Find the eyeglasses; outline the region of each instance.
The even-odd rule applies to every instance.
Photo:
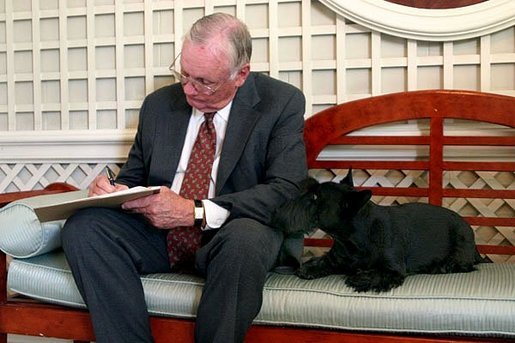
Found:
[[[189,83],[200,93],[207,95],[211,95],[215,93],[230,77],[225,80],[217,85],[213,84],[207,84],[202,80],[197,79],[190,76],[187,76],[176,70],[175,67],[176,62],[180,56],[180,53],[169,67],[169,69],[176,80],[178,80],[183,86],[187,83]]]

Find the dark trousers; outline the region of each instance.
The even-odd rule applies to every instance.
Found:
[[[68,219],[62,231],[63,248],[79,290],[90,311],[97,342],[153,342],[149,326],[149,319],[140,278],[142,274],[170,272],[166,243],[166,230],[158,230],[146,222],[141,216],[128,214],[117,209],[84,209]],[[242,342],[249,327],[261,308],[263,287],[268,271],[274,266],[283,238],[281,233],[250,219],[235,219],[223,226],[211,240],[197,252],[196,269],[206,280],[197,314],[195,334],[196,342]]]

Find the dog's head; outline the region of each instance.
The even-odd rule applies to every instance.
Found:
[[[345,227],[345,221],[352,218],[371,198],[371,192],[367,190],[363,191],[359,191],[354,188],[351,169],[347,176],[338,183],[330,182],[326,182],[320,183],[312,178],[305,180],[302,185],[304,190],[302,194],[297,198],[286,203],[276,211],[273,218],[272,225],[280,229],[287,234],[302,231],[307,233],[314,229],[319,228],[332,236],[342,231]]]

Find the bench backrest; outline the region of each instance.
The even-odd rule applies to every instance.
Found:
[[[515,255],[514,239],[515,221],[515,129],[515,97],[468,91],[446,90],[428,90],[396,93],[353,101],[334,106],[318,113],[306,120],[305,137],[309,169],[352,170],[363,170],[370,174],[381,171],[413,171],[424,180],[415,187],[416,181],[394,187],[365,184],[358,188],[371,190],[375,196],[400,197],[411,197],[437,205],[445,205],[445,200],[463,199],[483,201],[502,201],[504,208],[501,215],[487,215],[480,213],[475,216],[463,216],[472,226],[493,227],[506,234],[500,246],[479,245],[481,253]],[[485,183],[464,187],[446,181],[452,172],[480,173],[487,171],[502,173],[508,180],[508,185],[493,186]],[[410,150],[427,152],[413,158],[396,159],[359,156],[348,154],[354,149],[367,146],[374,149],[395,146],[393,151]],[[374,134],[377,130],[363,134],[356,134],[357,130],[395,122],[405,123],[421,129],[419,133],[407,135],[394,135]],[[468,148],[472,151],[480,151],[486,147],[492,151],[505,151],[506,158],[493,160],[488,156],[461,159],[449,158],[448,150]],[[473,126],[474,136],[465,134],[449,135],[446,126],[457,120],[477,121]],[[335,147],[346,153],[344,157],[333,158],[331,154],[320,155],[323,149]],[[506,129],[492,129],[484,123],[503,125]]]

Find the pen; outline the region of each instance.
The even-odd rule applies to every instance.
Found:
[[[106,166],[107,177],[111,185],[115,186],[115,177],[114,172],[108,167],[110,166]]]

